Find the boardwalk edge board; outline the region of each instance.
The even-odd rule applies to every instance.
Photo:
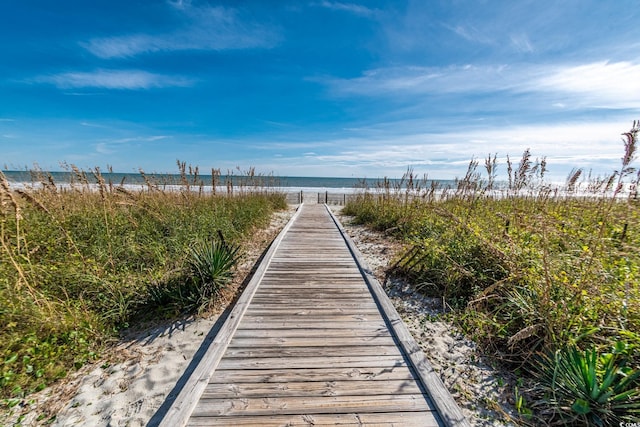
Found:
[[[326,203],[326,208],[337,227],[356,261],[361,272],[391,329],[396,336],[401,349],[405,352],[420,381],[434,404],[441,419],[447,426],[464,427],[470,427],[469,423],[464,416],[452,396],[430,364],[421,349],[415,341],[398,313],[387,296],[381,285],[366,262],[363,256],[346,232],[343,226]]]
[[[159,424],[160,427],[176,427],[186,425],[200,397],[204,392],[211,376],[215,370],[226,350],[264,275],[268,268],[275,253],[287,232],[291,227],[302,210],[302,203],[295,213],[274,240],[226,320],[210,346],[211,350],[207,352],[194,371]]]

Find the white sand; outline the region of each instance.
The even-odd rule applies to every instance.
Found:
[[[208,319],[196,319],[182,324],[172,325],[170,329],[160,328],[150,331],[149,335],[135,339],[119,346],[115,349],[129,354],[125,361],[109,366],[97,366],[80,379],[79,386],[75,395],[63,408],[53,425],[62,426],[82,425],[89,426],[145,426],[174,388],[200,346],[209,344],[215,335],[209,334],[217,318],[213,317]]]
[[[13,408],[13,414],[5,414],[0,420],[0,425],[13,425],[23,416],[21,426],[47,425],[62,426],[145,426],[174,388],[203,342],[211,342],[214,336],[210,333],[218,316],[208,318],[187,319],[132,335],[113,347],[101,362],[83,367],[62,382],[29,397],[29,401],[20,407]],[[56,415],[55,421],[50,425],[51,416]],[[120,360],[116,364],[108,360]]]

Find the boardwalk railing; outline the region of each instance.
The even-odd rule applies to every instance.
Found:
[[[427,361],[356,248],[337,220],[325,205],[302,205],[271,246],[213,342],[162,420],[162,426],[207,425],[341,425],[464,426],[468,425],[451,396]]]
[[[290,204],[302,204],[300,203],[310,204],[344,205],[350,200],[355,198],[359,195],[355,193],[333,192],[326,191],[314,192],[307,192],[300,191],[296,192],[285,192],[287,202]]]

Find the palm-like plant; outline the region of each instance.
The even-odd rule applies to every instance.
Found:
[[[559,350],[552,355],[543,356],[538,362],[536,369],[540,375],[540,387],[545,394],[545,403],[550,405],[554,413],[559,416],[561,423],[567,425],[592,425],[597,426],[614,425],[635,420],[640,416],[640,369],[634,369],[627,364],[627,347],[619,341],[612,352],[599,355],[595,349],[582,351],[574,346]]]
[[[233,277],[232,270],[240,258],[240,246],[229,244],[222,239],[208,242],[202,242],[195,245],[191,248],[190,258],[188,262],[191,277],[197,289],[201,303],[205,303],[210,300],[213,296],[227,285]]]

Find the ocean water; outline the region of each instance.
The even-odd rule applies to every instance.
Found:
[[[222,175],[216,178],[216,186],[220,188],[226,188],[228,183],[235,188],[242,187],[262,187],[271,188],[287,192],[297,192],[301,191],[318,192],[328,191],[332,192],[349,193],[365,188],[375,188],[386,185],[384,178],[355,178],[333,177],[294,177],[263,175],[250,176],[240,175]],[[97,178],[92,172],[84,172],[83,179],[72,172],[36,172],[26,171],[2,171],[12,185],[18,187],[36,185],[49,179],[60,185],[79,184],[85,179],[91,184],[97,184]],[[107,184],[122,185],[129,188],[142,186],[146,185],[145,177],[159,187],[178,186],[184,185],[184,181],[179,174],[147,174],[143,175],[138,173],[106,173],[100,173]],[[206,187],[211,187],[214,183],[212,175],[200,175],[196,177],[187,175],[186,178],[190,185],[197,186],[201,184]],[[403,181],[399,179],[387,179],[387,184],[393,187],[402,187]],[[450,180],[437,180],[438,185],[442,187],[453,185],[454,181]],[[431,186],[431,181],[422,184],[422,186]]]
[[[346,201],[348,197],[364,189],[374,190],[388,188],[395,190],[404,190],[407,182],[399,179],[371,178],[319,177],[293,177],[266,175],[249,176],[245,175],[218,175],[214,183],[212,175],[187,175],[186,178],[193,191],[213,192],[213,184],[218,194],[232,193],[236,194],[243,191],[268,190],[286,193],[291,200],[299,200],[305,192],[304,200]],[[62,188],[87,182],[92,187],[97,189],[97,178],[92,172],[81,172],[82,177],[72,172],[41,172],[24,170],[22,171],[2,171],[13,189],[41,187],[43,182],[53,181],[58,187]],[[179,190],[185,187],[184,178],[177,174],[104,173],[103,173],[102,177],[107,185],[122,186],[127,190],[138,191],[147,189],[147,180],[158,188],[165,190]],[[610,197],[614,194],[611,190],[594,192],[588,188],[587,184],[579,184],[575,191],[566,189],[563,183],[545,183],[545,187],[556,192],[553,196],[568,197]],[[446,195],[445,189],[456,189],[456,180],[419,180],[416,184],[421,189],[429,189],[432,184],[436,184],[436,195]],[[508,182],[495,182],[495,188],[484,195],[499,198],[508,196]],[[540,188],[535,187],[522,189],[519,194],[523,196],[535,196]],[[630,195],[630,188],[628,182],[616,196],[622,200]]]

